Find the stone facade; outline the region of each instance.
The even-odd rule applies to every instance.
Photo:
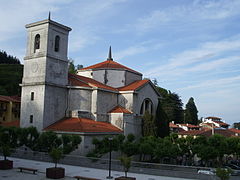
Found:
[[[91,142],[92,137],[101,137],[107,135],[113,135],[121,133],[127,134],[132,133],[139,137],[141,136],[142,116],[146,110],[152,113],[156,111],[159,95],[150,80],[142,80],[142,74],[116,62],[110,57],[105,61],[95,65],[84,68],[78,71],[78,75],[68,74],[68,60],[67,56],[68,34],[71,29],[65,26],[48,19],[46,20],[26,25],[28,32],[28,39],[26,56],[24,59],[24,74],[22,82],[21,119],[20,124],[21,127],[35,126],[40,131],[49,130],[53,130],[59,133],[78,134],[83,137],[83,141],[81,145],[83,154],[92,147]],[[68,121],[70,120],[78,126],[76,127],[69,127]],[[102,126],[105,132],[93,127],[100,127]],[[65,129],[65,124],[71,129]],[[86,128],[84,122],[88,124]],[[92,122],[96,122],[95,126]]]

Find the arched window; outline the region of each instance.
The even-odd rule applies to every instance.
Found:
[[[40,36],[38,33],[35,37],[34,46],[34,51],[35,53],[37,49],[40,49]]]
[[[55,52],[58,52],[59,51],[60,41],[60,37],[57,35],[55,38],[55,49],[54,47]]]
[[[147,110],[151,115],[153,112],[153,105],[152,101],[148,98],[144,99],[144,101],[142,103],[140,111],[140,115],[144,115],[144,114]]]

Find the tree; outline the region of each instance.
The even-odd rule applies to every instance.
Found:
[[[198,124],[198,111],[196,105],[195,105],[193,97],[191,97],[186,105],[186,107],[184,119],[185,123],[188,123],[196,125]]]
[[[162,108],[162,106],[160,100],[159,100],[156,112],[155,120],[156,130],[156,134],[158,137],[162,137],[162,138],[169,135],[169,123],[168,118],[166,114]]]
[[[218,168],[216,170],[216,175],[222,180],[226,180],[230,179],[230,175],[232,172],[230,169]]]
[[[142,121],[143,119],[142,128],[142,135],[145,136],[156,136],[156,127],[154,122],[154,118],[147,110],[144,115]]]
[[[69,70],[68,68],[69,73],[76,74],[77,70],[74,64],[74,60],[70,59],[69,62]]]
[[[240,131],[240,122],[236,122],[238,123],[234,123],[233,126],[235,129],[239,129]]]
[[[58,148],[53,148],[49,154],[55,164],[55,168],[57,168],[57,164],[62,157],[63,159],[63,153],[62,149]]]
[[[17,58],[7,54],[5,51],[0,51],[0,64],[20,64],[19,58],[18,60]]]
[[[172,92],[160,87],[156,86],[156,88],[161,95],[162,97],[161,101],[163,110],[164,110],[168,117],[169,121],[170,122],[174,121],[176,123],[183,123],[183,107],[182,109],[183,104],[181,99],[180,98],[178,94]]]
[[[125,176],[126,178],[127,176],[127,171],[128,173],[130,166],[131,168],[131,157],[125,156],[121,156],[120,159],[120,161],[124,168]]]

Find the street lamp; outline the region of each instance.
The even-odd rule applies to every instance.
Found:
[[[109,154],[109,175],[105,178],[109,179],[112,179],[113,177],[111,175],[111,156],[112,146],[112,142],[113,138],[111,137],[108,138],[109,144],[109,151],[110,149]]]

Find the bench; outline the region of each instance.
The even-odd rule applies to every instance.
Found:
[[[74,176],[74,178],[76,178],[78,180],[99,180],[101,179],[92,178],[80,176]]]
[[[37,171],[37,169],[28,168],[24,167],[18,167],[19,170],[20,168],[20,172],[23,172],[23,170],[28,171],[32,171],[34,175]]]

